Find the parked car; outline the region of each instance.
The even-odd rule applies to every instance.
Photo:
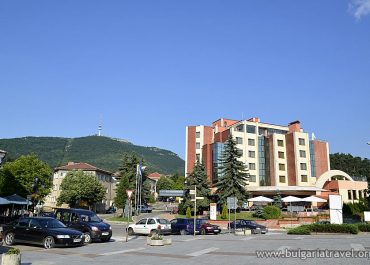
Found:
[[[171,226],[170,222],[166,219],[155,217],[149,217],[151,218],[146,218],[142,219],[135,224],[131,224],[127,229],[127,233],[130,235],[137,234],[149,235],[158,234],[170,234],[171,232]]]
[[[264,234],[268,232],[268,230],[266,226],[260,225],[255,222],[256,221],[242,219],[238,219],[235,221],[231,222],[228,226],[229,228],[234,229],[234,228],[239,229],[251,229],[252,233],[257,234]]]
[[[208,220],[203,219],[199,219],[200,226],[199,231],[200,229],[200,234],[204,235],[209,234],[219,234],[221,231],[220,227],[216,225],[211,224]]]
[[[186,218],[177,218],[170,221],[172,234],[182,234],[180,235],[193,234],[194,232],[194,219]],[[199,233],[200,229],[200,225],[201,224],[197,225],[196,233]]]
[[[147,205],[138,205],[138,211],[141,213],[150,213],[152,212],[152,208]]]
[[[111,226],[98,217],[95,212],[87,210],[70,208],[71,209],[58,208],[55,212],[55,218],[59,220],[67,226],[82,232],[84,235],[85,243],[90,243],[95,240],[99,240],[103,242],[108,242],[112,236],[112,231]]]
[[[111,214],[116,212],[116,208],[114,207],[110,207],[104,212],[107,214]]]
[[[80,246],[84,244],[84,234],[74,229],[67,228],[62,222],[50,217],[27,217],[25,218],[21,218],[9,225],[3,226],[4,243],[9,246],[18,243],[23,243],[43,245],[47,249],[52,248],[55,246]]]

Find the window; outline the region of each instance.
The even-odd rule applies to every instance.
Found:
[[[300,169],[303,170],[307,170],[307,164],[305,163],[300,163]]]
[[[255,163],[249,163],[249,169],[251,170],[255,170],[256,168]]]
[[[200,138],[200,132],[196,132],[196,138]]]
[[[200,143],[198,142],[196,142],[196,149],[200,149]]]
[[[248,153],[250,158],[255,158],[255,151],[249,151]]]
[[[256,132],[256,127],[251,125],[247,125],[247,133],[250,133],[255,134]]]
[[[136,224],[141,225],[146,225],[147,219],[143,219],[141,220]]]
[[[236,137],[236,143],[239,144],[243,144],[243,139],[240,137]]]
[[[357,200],[357,194],[356,190],[354,190],[352,191],[353,195],[353,200]]]
[[[285,164],[280,163],[279,166],[279,170],[281,171],[285,171]]]
[[[153,219],[149,219],[147,223],[148,224],[156,224],[155,220]]]
[[[304,146],[305,144],[305,139],[303,138],[299,138],[299,145],[300,145]]]
[[[239,156],[243,156],[243,150],[239,149],[237,149],[237,152]]]
[[[242,124],[240,125],[237,126],[237,128],[236,126],[234,130],[238,132],[244,132],[244,125]]]
[[[284,141],[282,140],[277,140],[277,142],[278,146],[283,147],[284,147]]]
[[[251,146],[255,146],[255,140],[254,139],[250,139],[249,137],[248,141],[248,145]]]
[[[299,152],[300,154],[301,159],[302,158],[306,158],[306,151],[304,150],[300,150]]]
[[[308,180],[307,175],[301,175],[301,182],[308,182]]]
[[[279,182],[282,183],[286,183],[286,177],[284,175],[280,175],[279,178]]]
[[[200,154],[196,154],[196,161],[200,161]]]
[[[348,199],[351,200],[352,200],[352,191],[350,190],[348,190]]]
[[[362,199],[363,197],[362,191],[361,190],[357,191],[359,192],[359,199]]]
[[[250,175],[249,177],[249,181],[252,182],[256,182],[256,175]]]
[[[278,154],[278,158],[283,159],[285,158],[285,156],[284,152],[279,151]]]

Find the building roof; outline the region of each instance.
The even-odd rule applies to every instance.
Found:
[[[70,171],[74,170],[91,171],[96,171],[107,174],[112,175],[112,173],[108,171],[98,168],[87,163],[82,163],[68,162],[68,164],[60,167],[55,168],[55,171],[63,170]]]
[[[149,173],[148,178],[155,180],[157,180],[161,178],[162,174],[158,173],[159,172],[155,172],[150,174]]]

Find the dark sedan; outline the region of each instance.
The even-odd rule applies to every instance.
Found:
[[[260,225],[256,223],[257,222],[251,220],[237,219],[237,220],[232,222],[229,224],[229,228],[234,229],[234,228],[239,229],[251,229],[252,233],[257,234],[264,234],[268,232],[268,230],[266,226]]]
[[[21,218],[10,225],[3,227],[4,243],[9,246],[18,243],[24,243],[42,245],[47,249],[53,248],[55,246],[80,246],[84,244],[84,235],[80,232],[76,230],[68,228],[61,222],[51,217],[29,217],[25,218]]]
[[[201,219],[199,220],[200,224],[200,234],[204,235],[209,234],[219,234],[221,231],[220,227],[216,225],[214,225],[208,222],[208,220]]]

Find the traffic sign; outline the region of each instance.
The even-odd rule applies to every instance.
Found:
[[[233,210],[235,210],[237,207],[237,198],[235,197],[228,197],[227,200],[227,205],[228,209]]]

